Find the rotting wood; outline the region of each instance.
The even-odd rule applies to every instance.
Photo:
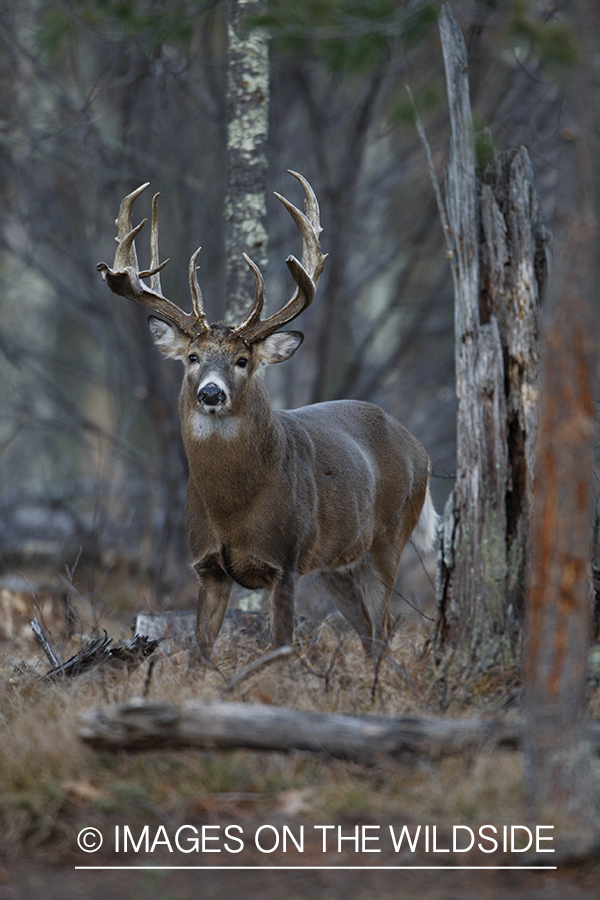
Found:
[[[485,720],[333,715],[252,704],[191,701],[181,706],[141,702],[84,710],[79,719],[79,738],[96,749],[110,750],[203,749],[250,749],[268,751],[299,751],[371,764],[381,758],[414,755],[433,757],[480,748],[486,745],[516,748],[522,743],[523,724],[502,719]],[[596,722],[590,726],[590,738],[596,751],[600,753],[600,723]]]
[[[41,681],[56,681],[64,678],[77,676],[89,671],[97,666],[105,664],[115,668],[135,669],[154,652],[160,643],[160,639],[156,640],[151,640],[143,636],[136,635],[132,640],[125,641],[118,645],[112,645],[112,640],[105,631],[104,637],[95,639],[88,643],[84,648],[64,662],[58,662],[47,672],[41,677]]]
[[[189,645],[194,639],[194,632],[196,621],[196,611],[169,611],[158,613],[143,613],[136,616],[133,634],[151,639],[165,639],[167,646],[171,642],[184,646]],[[269,635],[269,613],[265,611],[251,611],[227,608],[220,634],[233,633],[237,635],[251,635],[268,639]],[[311,617],[296,614],[294,622],[295,633],[300,634],[312,625]],[[345,629],[347,621],[335,613],[329,616],[329,620],[335,630]]]
[[[466,44],[448,4],[443,4],[440,25],[450,113],[451,143],[442,218],[454,282],[457,401],[457,478],[445,510],[437,594],[440,615],[438,639],[472,658],[494,657],[500,647],[513,652],[517,649],[523,615],[528,532],[532,503],[533,469],[539,375],[539,314],[548,279],[550,239],[532,183],[532,170],[524,147],[500,153],[483,172],[478,171],[469,95]]]

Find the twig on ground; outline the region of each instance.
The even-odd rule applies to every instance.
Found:
[[[31,627],[37,641],[41,646],[49,661],[52,667],[60,666],[60,661],[51,646],[49,636],[48,637],[37,615],[31,622]]]
[[[285,646],[277,648],[255,660],[247,665],[239,672],[234,675],[223,687],[220,692],[220,696],[222,697],[237,687],[244,680],[251,675],[268,665],[278,660],[290,657],[295,652],[291,646]]]

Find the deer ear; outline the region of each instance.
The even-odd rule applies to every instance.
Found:
[[[184,332],[175,325],[164,321],[151,315],[148,319],[148,324],[152,334],[153,339],[157,347],[168,357],[178,359],[183,359],[189,346],[190,339]]]
[[[293,331],[274,333],[255,345],[260,365],[268,365],[278,363],[289,359],[295,352],[304,340],[304,335],[300,332]]]

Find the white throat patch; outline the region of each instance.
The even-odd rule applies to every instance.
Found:
[[[189,420],[193,436],[198,440],[205,440],[210,437],[215,436],[219,436],[226,440],[231,440],[237,435],[238,427],[238,418],[225,413],[217,412],[212,414],[198,410],[194,410]]]

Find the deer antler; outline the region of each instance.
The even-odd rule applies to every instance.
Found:
[[[170,260],[159,263],[158,242],[158,193],[154,197],[152,203],[151,244],[151,262],[149,270],[139,271],[134,240],[148,219],[143,219],[136,227],[132,227],[134,203],[140,193],[148,187],[149,183],[145,183],[124,198],[115,223],[117,227],[117,248],[112,270],[106,262],[99,262],[96,267],[114,293],[137,302],[178,326],[185,333],[193,338],[209,329],[202,302],[202,296],[196,276],[196,261],[200,247],[190,259],[189,276],[193,313],[187,313],[166,298],[162,293],[159,273]],[[142,278],[150,278],[150,289],[142,282]]]
[[[265,338],[300,315],[310,304],[314,298],[319,278],[322,272],[327,255],[321,252],[319,237],[322,230],[319,217],[319,205],[315,194],[309,182],[299,173],[288,170],[302,185],[306,194],[304,214],[280,194],[274,193],[288,210],[302,234],[303,242],[302,263],[293,256],[289,256],[286,262],[297,285],[295,293],[285,306],[276,313],[265,320],[260,319],[265,297],[265,287],[263,278],[258,267],[247,255],[243,254],[246,261],[252,270],[255,278],[255,299],[247,316],[233,332],[250,344]]]

